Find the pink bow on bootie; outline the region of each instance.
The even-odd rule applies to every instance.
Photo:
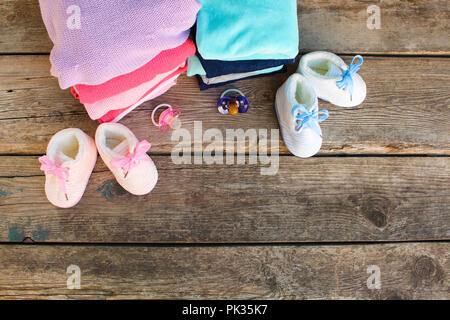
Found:
[[[46,156],[43,156],[38,159],[41,164],[40,170],[44,171],[47,174],[53,175],[57,177],[59,181],[61,188],[61,189],[64,193],[66,197],[66,200],[68,200],[67,192],[65,183],[69,178],[69,169],[67,168],[58,166],[50,160],[48,156],[44,155]]]
[[[150,149],[151,145],[148,141],[144,140],[136,144],[135,150],[131,153],[126,156],[127,157],[114,159],[110,161],[111,166],[116,169],[123,168],[125,172],[125,178],[126,178],[130,170],[137,166],[139,163],[139,161],[152,161],[147,155],[147,151]]]

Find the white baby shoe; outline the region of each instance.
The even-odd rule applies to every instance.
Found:
[[[285,144],[291,153],[298,157],[305,158],[313,156],[320,150],[322,143],[322,132],[319,123],[325,120],[328,116],[328,111],[324,110],[318,111],[318,100],[315,92],[307,79],[299,74],[292,74],[278,90],[276,95],[275,108],[279,123],[282,136]],[[318,115],[322,115],[320,119]]]
[[[41,170],[45,172],[46,179],[45,184],[45,192],[48,199],[53,205],[63,208],[67,208],[75,206],[80,200],[83,195],[97,159],[97,150],[94,142],[92,138],[85,134],[82,130],[74,128],[69,128],[57,132],[51,139],[47,148],[47,154],[39,158],[41,165]]]
[[[96,131],[95,140],[99,154],[106,165],[113,173],[118,183],[127,191],[135,195],[144,195],[150,193],[156,185],[158,178],[158,173],[154,163],[147,153],[151,146],[151,144],[145,140],[139,142],[135,135],[124,125],[117,123],[104,123],[99,126]]]
[[[353,107],[362,103],[366,96],[366,84],[359,74],[357,74],[363,62],[362,56],[358,55],[354,57],[349,67],[341,58],[334,54],[329,52],[318,51],[309,53],[303,56],[300,61],[297,72],[303,75],[310,83],[316,92],[318,98],[322,99],[340,107]],[[355,64],[356,59],[360,60]]]

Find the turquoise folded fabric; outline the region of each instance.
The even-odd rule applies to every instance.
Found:
[[[188,67],[187,76],[192,77],[190,76],[201,75],[206,76],[206,72],[203,67],[199,58],[195,55],[188,58]]]
[[[199,0],[202,6],[198,14],[196,38],[198,50],[204,59],[212,59],[228,61],[265,59],[294,59],[298,53],[299,38],[297,16],[297,0],[292,0]]]

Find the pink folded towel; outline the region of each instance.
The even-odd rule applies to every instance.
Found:
[[[75,92],[77,93],[76,97],[84,104],[93,104],[97,102],[111,97],[132,89],[152,80],[160,74],[164,74],[173,69],[186,62],[187,59],[195,54],[196,50],[195,44],[189,39],[181,45],[172,49],[166,50],[157,55],[156,57],[140,68],[130,73],[116,77],[102,84],[93,86],[85,85],[77,85],[73,87]]]
[[[117,109],[113,110],[110,111],[99,119],[99,123],[109,122],[113,121],[115,119],[125,111],[129,112],[133,109],[139,106],[139,104],[135,104],[134,104],[121,109]],[[157,85],[154,87],[149,89],[149,90],[136,100],[136,103],[140,100],[141,100],[147,96],[160,86],[162,84],[186,71],[188,67],[187,62],[184,67],[179,67],[176,71],[169,75],[164,79]],[[148,101],[148,99],[141,102]],[[157,96],[153,97],[154,98]]]
[[[129,113],[133,110],[141,105],[145,102],[152,100],[163,94],[176,84],[178,79],[179,75],[177,75],[172,78],[159,85],[157,88],[132,106],[124,110],[119,114],[115,115],[115,118],[108,122],[117,122],[119,121]],[[106,118],[106,117],[102,119],[104,120],[99,120],[100,123],[104,123]],[[114,114],[111,114],[107,116],[111,116]]]
[[[146,64],[163,50],[172,49],[184,43],[188,37],[189,30],[196,20],[197,13],[201,6],[197,0],[162,0],[140,1],[106,0],[39,0],[42,16],[49,35],[54,44],[50,57],[52,65],[52,74],[58,77],[61,88],[66,89],[77,84],[96,85],[103,83],[118,76],[132,72]]]
[[[111,97],[106,98],[92,103],[84,103],[85,108],[89,115],[91,119],[95,120],[100,118],[112,110],[121,109],[129,106],[134,104],[146,94],[148,90],[157,86],[169,76],[175,73],[180,67],[184,67],[184,64],[173,69],[168,72],[160,74],[155,77],[151,80],[129,90],[120,93]]]

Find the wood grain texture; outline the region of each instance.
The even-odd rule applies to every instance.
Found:
[[[34,0],[2,0],[0,3],[0,52],[9,53],[33,53],[50,52],[53,45],[49,38],[42,19],[39,6],[39,2]]]
[[[381,57],[366,57],[361,73],[368,84],[368,95],[366,101],[358,108],[340,108],[321,101],[319,106],[330,111],[330,118],[322,124],[324,136],[321,154],[450,154],[450,60],[445,58]],[[89,119],[84,109],[69,92],[60,90],[55,79],[49,75],[50,64],[46,56],[0,56],[0,154],[44,154],[49,138],[59,130],[69,127],[80,128],[93,136],[98,123]],[[203,130],[218,128],[225,137],[226,129],[279,129],[273,107],[276,90],[295,69],[293,65],[288,73],[269,76],[264,78],[240,81],[235,85],[245,92],[251,103],[251,110],[246,114],[235,117],[219,115],[214,106],[221,92],[230,86],[200,92],[195,79],[182,76],[177,85],[164,95],[142,106],[121,121],[133,130],[140,139],[147,139],[153,143],[152,152],[168,154],[176,144],[170,134],[162,135],[150,122],[150,110],[159,103],[169,103],[183,107],[183,126],[193,134],[194,120],[202,121]],[[280,154],[289,154],[284,144],[280,142]],[[236,152],[250,152],[247,143],[244,148],[236,147]],[[198,146],[191,145],[192,151],[199,151]],[[350,62],[350,57],[345,57],[346,62]]]
[[[354,242],[450,240],[450,157],[395,157],[400,154],[421,155],[450,155],[450,60],[446,58],[406,57],[410,55],[450,55],[449,29],[450,11],[447,0],[336,0],[298,0],[301,51],[326,50],[340,53],[399,54],[403,57],[367,57],[360,73],[368,84],[368,99],[358,108],[342,109],[321,101],[320,106],[330,111],[330,119],[323,123],[324,140],[321,155],[393,155],[389,157],[319,157],[303,160],[291,156],[281,140],[280,149],[269,146],[269,151],[281,154],[279,172],[273,176],[261,176],[260,169],[268,165],[175,165],[169,155],[176,143],[150,124],[149,116],[153,106],[164,101],[183,108],[183,127],[193,133],[194,121],[202,121],[203,131],[215,127],[225,135],[226,129],[279,129],[272,105],[276,90],[295,69],[292,65],[287,73],[240,82],[232,86],[200,92],[196,80],[181,76],[178,85],[161,97],[144,105],[122,121],[140,137],[152,142],[151,155],[158,168],[160,179],[151,195],[136,197],[124,192],[99,158],[84,197],[76,207],[66,210],[55,208],[44,198],[44,179],[35,155],[44,153],[49,139],[57,130],[76,126],[93,136],[98,124],[88,118],[82,106],[49,75],[49,55],[7,55],[11,53],[48,53],[52,47],[40,15],[38,1],[32,0],[0,0],[0,54],[0,79],[0,242],[36,242],[32,245],[0,244],[0,299],[143,299],[189,298],[201,299],[450,299],[448,242],[436,242],[358,245]],[[222,90],[238,85],[249,98],[252,107],[248,114],[237,117],[219,117],[214,107]],[[82,290],[68,290],[66,268],[72,264],[80,266],[82,274]],[[369,290],[366,285],[368,265],[378,265],[381,270],[382,290]],[[380,6],[382,29],[367,30],[367,6],[374,4]],[[93,246],[88,243],[141,243],[137,246]],[[80,246],[39,245],[48,241],[84,243]],[[145,243],[188,244],[193,246],[146,246]],[[246,144],[233,150],[239,154],[252,152]],[[187,143],[193,153],[206,148]],[[221,243],[225,246],[196,246],[202,243]],[[322,242],[344,242],[340,245],[329,245]],[[295,243],[304,245],[272,245]],[[238,243],[255,245],[225,245]]]
[[[324,50],[342,53],[350,53],[359,52],[363,53],[434,54],[450,54],[450,41],[448,35],[450,16],[450,8],[447,0],[337,0],[333,1],[323,0],[298,0],[300,43],[301,50],[309,51]],[[367,26],[368,15],[367,10],[370,5],[376,5],[380,8],[381,28],[376,30],[369,30]]]
[[[262,176],[259,169],[268,165],[174,165],[169,156],[152,156],[159,171],[159,181],[152,193],[141,197],[132,196],[119,187],[100,159],[84,196],[76,207],[69,209],[56,209],[46,200],[44,192],[44,178],[39,171],[37,157],[13,157],[2,157],[0,164],[0,241],[19,242],[28,237],[35,241],[74,242],[135,243],[231,243],[335,241],[385,241],[439,239],[450,239],[450,170],[448,157],[321,157],[304,160],[288,156],[280,157],[278,174],[271,176]]]
[[[406,244],[337,246],[295,246],[177,247],[31,246],[0,246],[0,299],[215,299],[449,299],[450,256],[447,243]],[[80,267],[81,275],[81,289],[67,290],[67,267],[74,264]],[[379,265],[381,276],[381,290],[370,290],[367,286],[367,268],[371,265]]]
[[[320,50],[326,50],[342,53],[360,52],[365,53],[450,54],[450,47],[448,33],[450,17],[450,12],[447,0],[416,0],[412,1],[396,0],[375,0],[371,1],[355,0],[298,0],[298,7],[300,38],[300,47],[301,51]],[[0,52],[49,52],[52,47],[40,15],[38,2],[34,0],[2,0],[0,4]],[[367,20],[369,16],[366,9],[371,5],[379,5],[381,12],[381,29],[371,31],[367,27]]]

